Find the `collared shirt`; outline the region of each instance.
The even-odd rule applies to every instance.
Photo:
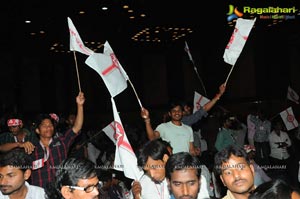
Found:
[[[289,156],[290,156],[288,152],[287,147],[282,148],[278,148],[279,144],[275,144],[281,142],[285,142],[288,146],[288,147],[291,146],[291,141],[287,133],[282,131],[280,131],[280,135],[278,135],[274,132],[276,131],[272,131],[269,137],[270,149],[271,149],[270,156],[277,159],[282,160],[289,158]]]
[[[217,136],[217,138],[215,144],[215,148],[219,151],[220,151],[226,147],[230,145],[236,144],[235,136],[233,131],[229,129],[227,129],[223,127],[219,132]]]
[[[52,141],[49,146],[48,148],[47,155],[48,156],[47,161],[44,162],[44,166],[35,170],[32,170],[31,180],[31,184],[45,188],[48,182],[50,182],[54,180],[56,170],[59,165],[67,156],[68,150],[73,142],[77,134],[74,133],[72,129],[70,129],[63,135],[65,136],[57,137],[53,137]],[[45,157],[45,147],[41,146],[39,142],[35,144],[36,148],[32,154],[33,158],[33,160],[37,160],[42,159]]]

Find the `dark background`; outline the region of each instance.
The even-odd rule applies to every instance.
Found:
[[[230,26],[226,21],[229,3],[240,9],[244,6],[259,7],[275,6],[300,8],[299,1],[232,1],[224,2],[214,1],[204,2],[200,1],[142,0],[123,1],[119,0],[86,1],[82,0],[68,1],[12,1],[2,3],[1,20],[2,18],[1,33],[0,111],[2,115],[7,112],[16,111],[31,115],[41,112],[54,112],[63,115],[75,109],[75,96],[79,93],[73,52],[69,52],[69,37],[67,17],[71,18],[83,41],[90,42],[85,45],[92,49],[108,41],[133,84],[143,105],[154,111],[164,110],[167,103],[175,98],[191,101],[196,91],[204,95],[204,90],[184,49],[184,41],[187,41],[200,76],[206,88],[208,98],[212,98],[218,90],[219,85],[225,81],[231,66],[223,61],[223,54],[234,27],[234,23]],[[285,20],[263,20],[258,18],[246,44],[229,79],[226,92],[219,104],[230,111],[243,112],[253,103],[259,103],[268,108],[271,116],[288,106],[293,106],[295,113],[299,115],[299,106],[286,100],[287,88],[289,84],[300,95],[300,17],[298,9],[295,19]],[[110,95],[100,76],[85,64],[86,55],[76,53],[82,90],[87,98],[85,108],[88,120],[109,123],[112,117]],[[139,104],[129,83],[128,88],[114,98],[124,120],[133,120],[139,117]],[[152,31],[149,41],[135,41],[131,38],[146,27]],[[173,40],[174,28],[189,28],[194,31]],[[122,8],[126,2],[133,11],[132,15]],[[109,5],[109,10],[105,12],[100,9],[103,4]],[[31,25],[23,22],[28,19],[32,20]],[[95,52],[102,52],[103,48],[97,48]],[[84,15],[77,14],[82,10],[86,11]],[[140,18],[140,13],[145,13],[146,17]],[[152,32],[158,29],[161,31],[156,34]],[[136,19],[129,19],[133,14]],[[253,16],[245,15],[244,17],[252,18]],[[173,31],[165,31],[171,27]],[[46,32],[41,35],[41,30]],[[160,42],[153,39],[159,38]]]

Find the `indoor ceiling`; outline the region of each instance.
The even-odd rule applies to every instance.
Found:
[[[220,30],[225,30],[232,31],[226,20],[226,14],[230,3],[236,6],[247,5],[249,1],[223,2],[214,2],[210,1],[203,3],[199,1],[192,0],[178,1],[164,0],[160,1],[156,0],[92,0],[86,1],[82,0],[46,1],[39,1],[35,0],[25,1],[11,0],[3,4],[1,12],[2,18],[1,43],[5,48],[13,51],[17,49],[21,50],[25,53],[40,52],[57,52],[61,53],[68,52],[69,48],[69,34],[68,30],[67,17],[71,18],[82,39],[88,47],[96,51],[101,48],[104,41],[113,39],[139,44],[151,44],[158,45],[177,41],[187,37],[194,36],[196,39],[198,36],[209,37],[220,33]],[[283,3],[279,1],[265,1],[266,3],[250,1],[250,5],[255,6],[260,5],[267,6],[271,5],[288,6],[297,6],[300,2],[290,0]],[[256,25],[263,24],[264,28],[272,26],[283,26],[279,23],[286,23],[287,20],[264,20],[260,20],[261,22]],[[109,9],[101,10],[105,5]],[[296,19],[299,21],[299,11]],[[246,16],[252,18],[255,16]],[[233,22],[230,26],[234,26]]]

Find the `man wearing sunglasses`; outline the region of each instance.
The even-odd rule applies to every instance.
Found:
[[[60,165],[56,172],[56,177],[55,182],[52,182],[46,189],[46,198],[51,199],[98,199],[99,192],[99,188],[100,188],[102,184],[99,180],[96,172],[94,163],[87,159],[66,158]]]

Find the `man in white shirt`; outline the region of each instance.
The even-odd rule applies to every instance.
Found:
[[[139,181],[135,181],[132,186],[130,198],[139,199],[170,199],[170,194],[167,183],[165,166],[172,152],[170,151],[172,150],[168,142],[164,141],[161,139],[156,139],[149,142],[144,146],[140,152],[138,160],[138,165],[144,168],[145,173]],[[210,198],[208,193],[206,180],[204,175],[201,175],[201,178],[197,184],[199,185],[200,192],[198,195],[198,199]]]
[[[27,181],[31,174],[31,168],[32,162],[30,156],[26,154],[24,148],[20,149],[16,148],[6,153],[1,155],[0,160],[0,199],[45,199],[45,194],[44,189],[40,187],[31,185]]]
[[[280,120],[276,122],[274,124],[274,130],[270,133],[269,137],[270,149],[270,157],[269,157],[271,165],[275,168],[272,169],[274,175],[278,175],[282,176],[288,180],[292,179],[293,175],[290,168],[290,155],[287,148],[291,146],[291,141],[287,133],[281,130],[283,126]]]

